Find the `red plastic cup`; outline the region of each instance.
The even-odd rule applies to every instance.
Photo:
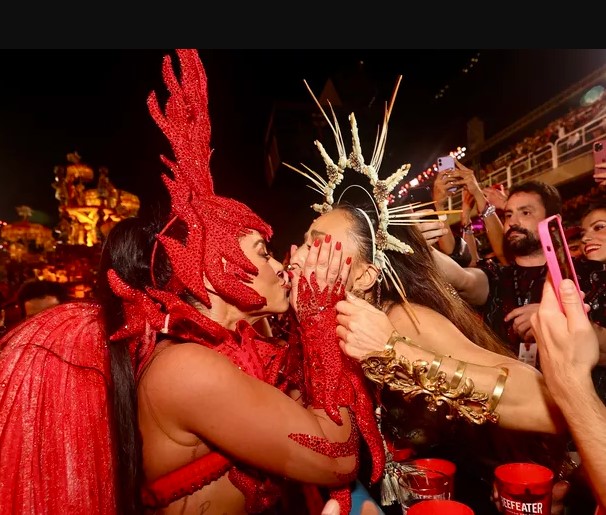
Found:
[[[538,464],[521,462],[504,464],[495,468],[495,484],[501,511],[504,515],[514,515],[522,513],[540,514],[549,515],[551,511],[551,499],[554,475],[550,469]]]
[[[464,504],[453,500],[441,499],[432,499],[419,502],[408,508],[407,515],[474,515],[474,512],[471,508]]]
[[[413,465],[416,469],[414,472],[402,473],[398,479],[399,485],[402,492],[402,497],[407,500],[402,503],[402,511],[404,515],[407,515],[409,507],[423,500],[432,499],[451,499],[454,493],[454,475],[456,471],[456,464],[447,460],[436,458],[424,458],[407,461],[406,464]]]

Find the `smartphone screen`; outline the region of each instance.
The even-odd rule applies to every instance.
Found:
[[[593,148],[594,172],[594,178],[596,182],[600,182],[606,179],[606,169],[602,168],[595,167],[595,165],[600,164],[606,164],[606,140],[602,140],[594,143]]]
[[[569,250],[568,245],[561,222],[561,218],[558,214],[552,216],[540,221],[538,227],[541,243],[546,259],[554,290],[561,308],[564,312],[559,293],[560,282],[564,279],[569,279],[573,281],[581,298],[582,294],[578,282],[572,259]]]
[[[438,172],[442,172],[446,170],[456,170],[455,165],[454,158],[449,155],[447,156],[440,156],[437,160]],[[460,189],[460,186],[454,186],[447,189],[447,192],[454,193]]]

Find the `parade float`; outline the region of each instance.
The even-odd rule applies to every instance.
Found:
[[[90,298],[94,286],[102,242],[112,227],[122,219],[136,215],[139,209],[139,198],[134,194],[117,188],[111,181],[107,167],[99,167],[96,175],[94,168],[83,162],[78,152],[68,153],[65,164],[54,166],[52,187],[58,206],[58,222],[53,228],[31,221],[33,210],[28,206],[16,207],[20,220],[10,223],[0,221],[0,293],[4,298],[4,305],[10,304],[19,286],[25,280],[33,278],[64,283],[72,298]]]

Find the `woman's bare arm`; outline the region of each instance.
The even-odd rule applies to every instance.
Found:
[[[418,333],[403,307],[392,309],[389,316],[362,300],[348,295],[348,299],[337,304],[339,326],[337,331],[342,341],[342,348],[347,355],[360,360],[372,352],[382,352],[394,329],[400,334],[412,338],[414,345],[397,344],[394,349],[398,357],[405,357],[408,361],[425,360],[431,363],[436,354],[446,356],[440,369],[452,378],[460,361],[468,362],[464,374],[473,380],[476,390],[491,394],[495,387],[501,368],[506,367],[509,372],[504,391],[496,410],[501,426],[512,429],[556,433],[564,431],[565,425],[561,413],[553,401],[546,387],[541,374],[534,368],[519,361],[487,350],[470,341],[448,320],[434,311],[421,306],[413,306],[421,329]]]
[[[193,434],[235,460],[277,475],[300,481],[330,486],[344,484],[350,474],[356,470],[357,446],[343,457],[337,457],[331,444],[348,441],[353,433],[348,411],[344,408],[339,411],[344,423],[340,426],[332,422],[322,410],[307,409],[276,388],[243,372],[218,352],[195,343],[175,344],[162,352],[150,365],[139,387],[145,389],[146,397],[157,421],[174,440],[182,441]],[[302,445],[299,441],[307,441],[310,445]]]

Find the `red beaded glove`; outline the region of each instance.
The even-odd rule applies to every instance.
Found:
[[[298,284],[297,309],[300,326],[300,333],[303,357],[303,365],[306,401],[311,407],[324,409],[334,423],[341,425],[342,421],[338,407],[351,405],[353,391],[349,388],[340,388],[340,383],[344,380],[348,382],[343,376],[343,363],[346,358],[340,349],[336,332],[337,323],[335,304],[344,297],[344,287],[339,280],[332,287],[326,286],[321,292],[314,273],[312,273],[309,282],[302,274]]]
[[[308,405],[315,408],[324,409],[332,421],[340,426],[343,422],[339,411],[339,407],[348,407],[352,421],[352,434],[348,442],[332,444],[306,435],[290,435],[291,438],[303,445],[329,456],[347,456],[359,452],[357,432],[361,433],[367,443],[372,457],[373,467],[371,481],[376,482],[382,477],[385,464],[384,448],[374,413],[373,400],[360,365],[341,351],[336,331],[337,324],[335,304],[344,297],[344,287],[340,281],[321,290],[313,272],[308,283],[304,276],[300,277],[298,285],[297,312],[299,317],[301,345],[303,360],[305,399]],[[329,495],[340,503],[342,513],[349,513],[351,502],[349,487],[332,488]],[[357,466],[351,478],[357,475]]]

